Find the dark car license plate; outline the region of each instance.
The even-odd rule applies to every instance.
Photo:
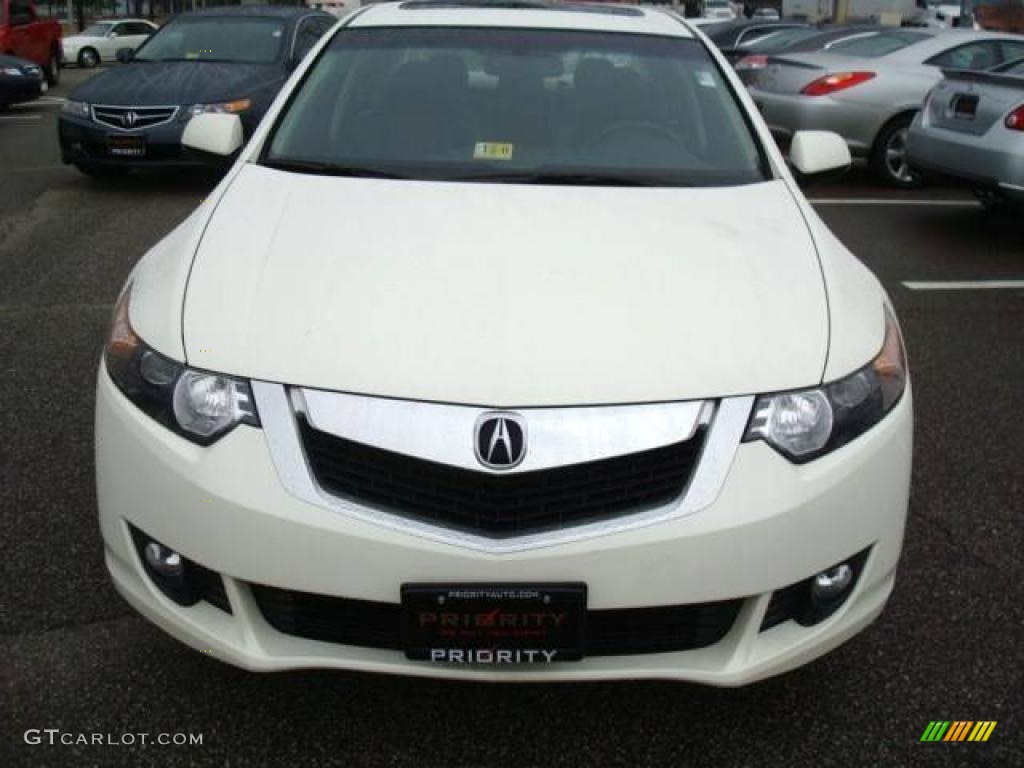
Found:
[[[570,583],[566,584],[407,584],[402,586],[402,634],[406,657],[442,663],[486,665],[544,663],[579,660],[583,657],[584,647],[587,595],[586,584]]]
[[[146,153],[146,141],[145,136],[139,135],[109,135],[107,141],[108,152],[111,156],[124,157],[143,157]]]

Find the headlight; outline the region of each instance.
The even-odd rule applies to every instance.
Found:
[[[142,411],[176,433],[202,445],[209,445],[239,424],[260,425],[248,381],[215,373],[191,369],[152,350],[136,335],[130,324],[128,315],[130,291],[129,285],[118,300],[104,357],[107,370],[118,389]]]
[[[864,367],[842,379],[816,388],[761,396],[757,398],[744,441],[765,440],[794,463],[804,463],[844,445],[862,434],[882,419],[900,399],[906,387],[907,373],[905,354],[896,320],[886,307],[885,312],[886,329],[884,343],[878,356]]]
[[[13,67],[2,67],[0,70],[0,74],[12,76],[23,76],[26,74],[21,69]]]
[[[88,103],[66,100],[61,107],[61,113],[70,116],[77,117],[83,119],[91,119],[90,106]]]
[[[198,104],[185,107],[182,111],[182,120],[186,122],[196,115],[207,113],[214,113],[237,114],[245,111],[250,108],[252,102],[248,99],[240,99],[227,102],[207,104]]]

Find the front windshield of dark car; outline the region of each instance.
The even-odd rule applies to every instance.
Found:
[[[214,17],[183,18],[170,23],[150,38],[135,57],[135,61],[166,61],[199,60],[262,64],[272,63],[278,59],[284,36],[284,23],[278,19],[255,17],[240,18]]]
[[[916,43],[931,39],[930,34],[905,30],[896,30],[891,32],[881,32],[863,37],[857,37],[837,42],[828,47],[829,52],[850,56],[869,58],[878,58],[896,52]]]
[[[748,183],[765,179],[763,157],[732,91],[703,47],[697,40],[654,36],[550,30],[455,28],[381,28],[340,31],[326,48],[278,121],[262,160],[263,164],[311,172],[391,175],[423,179],[671,185],[719,185]]]

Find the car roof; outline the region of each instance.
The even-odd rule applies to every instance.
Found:
[[[692,32],[679,16],[650,6],[619,5],[608,3],[583,3],[548,0],[403,0],[399,2],[378,3],[367,6],[350,19],[349,27],[365,27],[460,26],[553,29],[601,31],[693,38]]]
[[[744,19],[724,22],[704,30],[706,35],[713,40],[723,40],[752,28],[765,28],[810,27],[810,23],[803,19],[782,18],[778,19]]]
[[[1012,33],[1005,32],[957,28],[937,30],[932,30],[925,28],[907,28],[907,31],[930,33],[929,38],[893,52],[880,59],[898,62],[919,60],[924,60],[945,50],[964,44],[976,41],[999,39],[1016,39],[1024,41],[1024,36],[1016,35]]]

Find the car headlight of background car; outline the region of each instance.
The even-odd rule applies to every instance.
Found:
[[[906,387],[907,375],[905,353],[897,324],[890,310],[885,308],[885,339],[880,353],[867,365],[846,377],[819,387],[758,396],[744,441],[764,440],[793,462],[804,463],[842,446],[862,434],[882,419],[900,399]]]
[[[61,105],[61,114],[88,120],[91,119],[90,105],[88,103],[68,100]]]
[[[129,321],[130,285],[118,300],[104,356],[107,371],[118,389],[134,404],[149,416],[178,434],[200,445],[209,445],[239,424],[260,425],[249,384],[244,380],[207,371],[196,370],[169,359],[149,348],[133,330]]]
[[[251,100],[247,99],[238,99],[233,101],[205,104],[196,104],[183,107],[181,114],[181,119],[186,122],[199,114],[210,113],[239,114],[250,108],[251,104]]]

